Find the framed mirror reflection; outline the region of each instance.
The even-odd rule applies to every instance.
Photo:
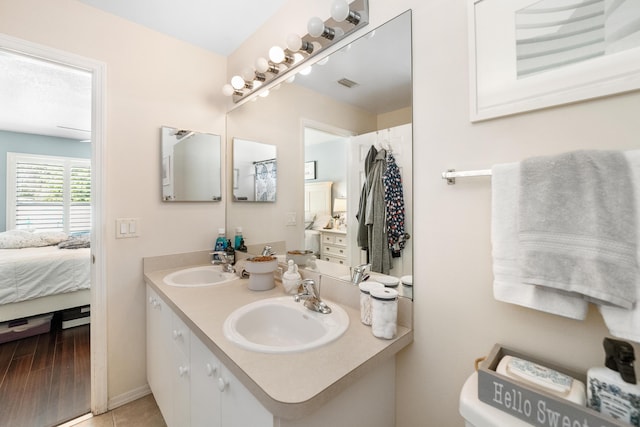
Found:
[[[217,135],[197,132],[185,129],[163,126],[161,130],[161,182],[162,200],[166,202],[191,202],[222,201],[221,184],[221,137]]]

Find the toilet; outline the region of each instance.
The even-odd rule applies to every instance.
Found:
[[[485,403],[479,400],[477,392],[478,390],[478,375],[475,371],[466,381],[460,394],[459,411],[462,416],[465,420],[465,427],[531,427],[531,424],[525,422]]]

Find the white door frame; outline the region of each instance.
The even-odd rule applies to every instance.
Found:
[[[94,414],[107,412],[108,392],[107,374],[106,291],[106,258],[104,237],[105,233],[105,213],[106,181],[103,163],[106,141],[105,137],[106,129],[105,110],[106,100],[106,64],[70,53],[16,38],[0,33],[0,48],[67,65],[82,69],[92,73],[92,188],[92,222],[91,253],[92,257],[91,282],[91,409]]]

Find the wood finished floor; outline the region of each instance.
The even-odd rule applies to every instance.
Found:
[[[54,316],[51,332],[11,342],[0,344],[0,427],[45,427],[54,426],[89,412],[90,408],[90,327],[87,325],[61,330],[59,318]]]

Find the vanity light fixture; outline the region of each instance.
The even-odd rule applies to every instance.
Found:
[[[346,21],[354,25],[358,25],[361,19],[361,15],[356,11],[351,10],[349,6],[345,0],[335,0],[332,5],[331,10],[331,15],[333,19],[337,22],[341,22]]]
[[[321,18],[317,17],[312,17],[308,22],[307,29],[309,33],[313,37],[323,37],[329,40],[333,40],[336,35],[336,31],[332,28],[325,25]]]
[[[246,67],[241,74],[233,77],[230,83],[223,86],[222,93],[227,96],[231,96],[236,103],[246,98],[250,94],[257,92],[266,96],[268,89],[260,87],[273,81],[281,82],[285,81],[292,82],[295,77],[294,69],[304,75],[311,73],[311,65],[302,65],[322,51],[333,45],[352,33],[360,29],[368,24],[369,8],[368,0],[353,0],[350,4],[345,0],[334,0],[330,10],[330,18],[324,21],[317,16],[310,19],[307,26],[308,34],[301,36],[295,33],[289,34],[286,38],[286,49],[276,45],[271,48],[268,53],[268,59],[261,57],[257,58],[253,67]],[[326,63],[325,57],[317,63]]]
[[[265,73],[278,74],[280,71],[279,67],[275,64],[260,56],[255,62],[256,70],[260,73]]]
[[[278,64],[284,63],[289,65],[294,63],[294,57],[285,52],[281,47],[277,46],[273,46],[269,51],[269,58],[273,63]]]
[[[299,35],[295,33],[290,33],[287,37],[286,41],[287,47],[290,51],[295,52],[303,51],[308,54],[312,54],[315,48],[314,44],[311,42],[303,40]]]

